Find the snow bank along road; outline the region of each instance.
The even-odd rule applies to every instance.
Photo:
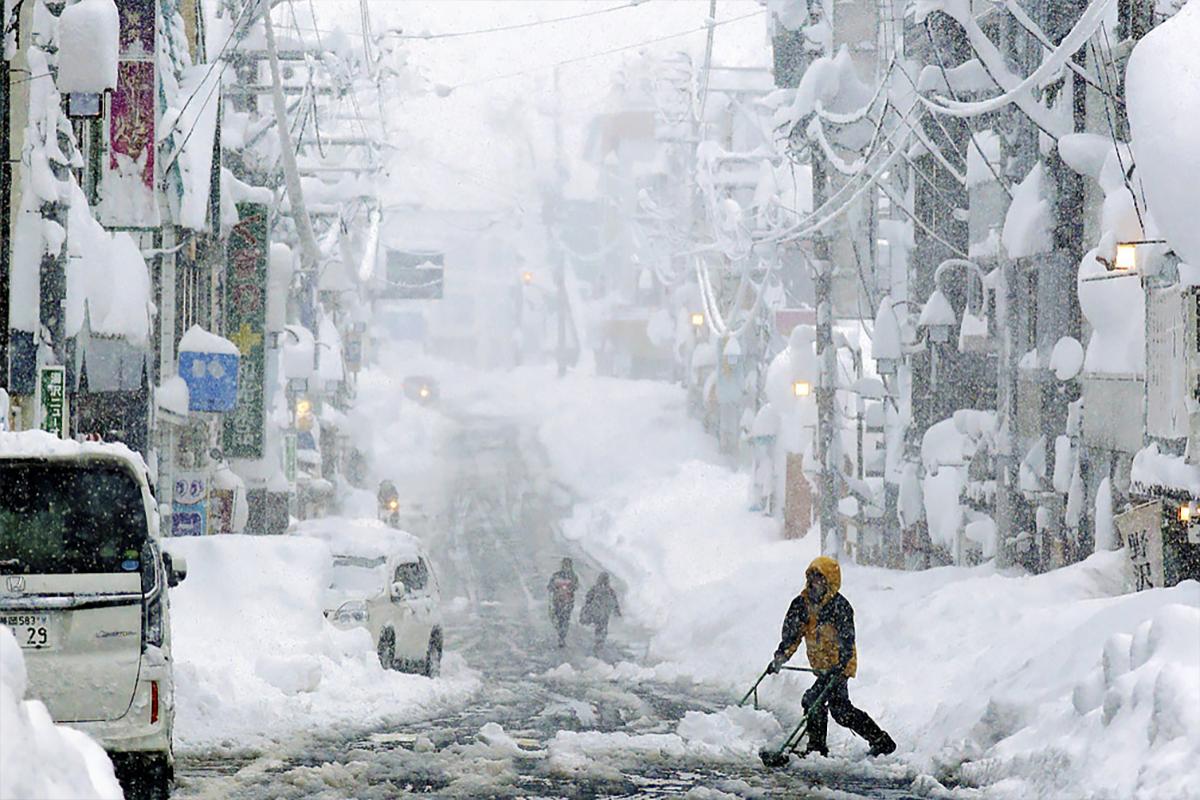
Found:
[[[445,476],[442,507],[430,530],[429,546],[440,563],[444,593],[451,601],[447,650],[461,655],[482,681],[479,691],[455,710],[440,712],[418,722],[331,727],[305,738],[302,746],[278,746],[257,757],[183,755],[177,797],[300,798],[390,798],[411,793],[450,797],[756,797],[907,798],[912,774],[876,766],[851,769],[835,762],[768,773],[759,762],[756,749],[783,736],[778,723],[766,712],[730,708],[731,698],[685,680],[664,681],[652,669],[633,663],[646,644],[618,621],[604,661],[590,657],[588,631],[575,627],[567,650],[556,648],[546,612],[544,586],[560,555],[571,555],[556,532],[569,498],[546,477],[531,439],[510,425],[475,418],[444,444]],[[585,586],[593,581],[597,570],[577,559]]]

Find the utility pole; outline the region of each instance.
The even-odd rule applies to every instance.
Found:
[[[561,122],[560,68],[555,67],[553,81],[555,100],[554,129],[555,141],[555,166],[553,179],[554,183],[545,194],[546,201],[554,197],[553,207],[548,209],[546,219],[552,247],[556,262],[556,288],[558,312],[557,317],[557,371],[560,378],[565,376],[567,365],[567,328],[568,302],[565,271],[565,255],[558,243],[562,193],[564,182],[563,150]]]
[[[838,474],[841,451],[836,407],[837,375],[837,350],[833,344],[832,258],[829,241],[824,232],[817,232],[812,239],[815,300],[816,304],[816,342],[819,376],[815,389],[818,414],[817,437],[817,459],[820,465],[819,484],[819,515],[822,553],[838,558],[842,550],[842,534],[837,505]],[[813,146],[811,164],[814,208],[822,208],[827,199],[827,183],[824,159],[818,147]]]
[[[48,332],[55,363],[66,364],[65,333],[66,270],[69,253],[67,245],[68,205],[60,200],[41,204],[39,211],[42,218],[61,227],[63,234],[62,244],[57,252],[43,252],[39,272],[39,322],[41,329]],[[47,147],[55,146],[53,151],[65,154],[65,160],[46,157],[56,183],[68,183],[72,178],[69,160],[75,149],[69,135],[56,126],[44,132]],[[46,0],[45,7],[55,19],[65,9],[65,0]],[[57,56],[43,49],[46,56],[51,80],[58,82]],[[37,332],[34,340],[41,340],[41,333]]]

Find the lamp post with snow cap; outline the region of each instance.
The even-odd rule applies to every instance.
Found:
[[[918,327],[924,330],[930,347],[930,388],[936,392],[937,382],[938,348],[949,341],[951,330],[956,321],[953,309],[945,295],[940,289],[935,289],[923,307],[918,322]]]

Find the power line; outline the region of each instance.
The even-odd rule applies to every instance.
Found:
[[[406,40],[432,40],[456,38],[511,31],[536,27],[585,18],[636,7],[643,4],[647,0],[633,0],[623,4],[571,15],[522,23],[517,23],[472,30],[437,33],[406,34],[399,30],[393,30],[385,31],[381,36]]]
[[[510,79],[557,68],[563,66],[640,48],[665,41],[707,31],[714,27],[733,23],[760,16],[768,12],[765,8],[740,16],[713,22],[704,26],[645,40],[632,44],[601,51],[511,73],[502,74],[460,84],[456,86],[447,87],[447,94],[458,89],[468,88],[502,80]]]

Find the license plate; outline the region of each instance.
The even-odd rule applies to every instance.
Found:
[[[54,646],[53,630],[50,623],[50,614],[8,614],[0,616],[0,623],[11,629],[19,644],[24,649],[48,649]]]

